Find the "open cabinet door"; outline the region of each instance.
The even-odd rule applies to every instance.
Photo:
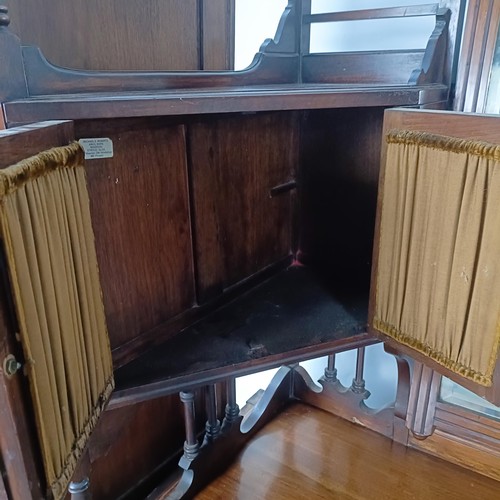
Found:
[[[97,266],[86,181],[83,150],[74,140],[73,122],[47,122],[0,132],[0,221],[2,273],[2,285],[0,289],[0,349],[2,369],[0,373],[0,450],[6,489],[10,498],[63,498],[90,434],[113,388],[112,364]]]
[[[500,117],[437,111],[392,109],[385,112],[381,170],[370,301],[369,324],[370,331],[411,357],[495,404],[500,405],[500,368],[498,359],[500,332]]]
[[[36,439],[35,426],[32,414],[27,381],[23,374],[22,369],[16,370],[17,364],[23,357],[21,345],[16,338],[17,325],[11,297],[5,286],[6,270],[2,268],[2,283],[0,301],[0,446],[2,473],[8,498],[42,498],[42,487],[40,455]],[[0,131],[0,168],[4,168],[49,148],[66,145],[74,140],[73,122],[69,121],[59,122],[44,122],[22,127]]]

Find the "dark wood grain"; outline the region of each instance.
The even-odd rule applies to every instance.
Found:
[[[94,499],[118,498],[127,493],[134,494],[136,498],[145,498],[148,489],[152,489],[157,481],[164,475],[175,469],[176,461],[184,440],[184,430],[182,414],[177,395],[104,412],[90,440],[89,449],[91,464],[91,489]],[[198,423],[199,430],[204,424],[202,411]],[[202,408],[203,399],[197,394],[197,405]]]
[[[109,137],[114,143],[114,157],[110,159],[87,160],[86,165],[92,214],[104,301],[111,344],[114,349],[190,307],[194,300],[194,285],[188,199],[184,128],[180,125],[146,127],[142,124],[109,121],[105,122],[78,123],[76,137]]]
[[[147,117],[163,115],[187,115],[219,113],[320,109],[387,106],[414,106],[447,101],[448,89],[445,85],[402,86],[386,85],[373,86],[349,84],[327,85],[280,85],[264,87],[244,87],[190,90],[172,92],[138,93],[119,93],[76,95],[67,96],[61,95],[12,101],[3,104],[8,126],[48,119],[93,119],[131,117]]]
[[[110,70],[220,70],[232,68],[234,43],[234,0],[199,1],[191,0],[180,2],[173,0],[144,2],[136,0],[99,2],[95,0],[87,1],[77,0],[70,3],[53,0],[46,1],[42,10],[34,0],[5,0],[11,11],[12,29],[26,44],[39,46],[52,64],[75,69]],[[77,30],[74,25],[92,27],[87,30]]]
[[[37,440],[34,420],[28,392],[27,381],[20,371],[12,378],[8,378],[3,370],[3,361],[7,355],[14,355],[19,362],[23,362],[23,357],[19,343],[14,340],[15,330],[12,319],[12,312],[9,308],[7,295],[10,291],[6,290],[5,283],[6,277],[3,269],[1,278],[0,301],[0,358],[2,365],[0,372],[0,472],[5,478],[5,483],[10,496],[5,498],[25,498],[42,499],[45,488],[45,483],[43,473],[41,469],[41,455]]]
[[[94,71],[66,69],[52,65],[36,46],[25,46],[22,51],[25,67],[26,82],[31,96],[44,95],[96,92],[107,92],[156,90],[194,88],[210,88],[222,86],[261,85],[271,84],[296,83],[298,76],[298,56],[293,54],[286,54],[258,53],[251,66],[238,72],[224,71],[149,71],[139,72],[125,71],[121,72],[113,71]]]
[[[155,69],[188,70],[200,69],[199,64],[200,35],[197,0],[151,0],[146,2],[139,0],[79,0],[68,2],[61,0],[45,1],[42,9],[36,0],[4,0],[10,9],[13,31],[18,34],[26,45],[40,46],[49,60],[56,65],[72,68],[100,70],[151,70]]]
[[[213,70],[234,69],[235,20],[235,0],[202,0],[201,22],[202,26],[202,63],[200,69],[207,70]]]
[[[424,50],[406,51],[361,52],[330,54],[311,54],[303,57],[302,78],[303,83],[328,83],[337,84],[362,83],[375,85],[380,84],[390,84],[399,85],[407,84],[413,71],[417,71],[421,68],[424,55]]]
[[[53,121],[51,122],[41,122],[13,129],[5,130],[0,130],[0,139],[1,143],[0,154],[0,168],[4,168],[52,147],[67,145],[74,139],[74,126],[72,121]]]
[[[192,181],[192,194],[198,297],[204,300],[291,254],[293,199],[288,192],[272,198],[271,191],[273,187],[295,180],[298,163],[298,138],[297,119],[294,114],[275,113],[222,118],[193,123],[189,128],[190,169]]]
[[[425,440],[412,439],[411,446],[480,473],[484,475],[500,481],[500,470],[498,466],[500,462],[500,450],[498,444],[500,440],[500,422],[484,414],[477,413],[456,405],[438,401],[436,406],[435,423],[436,430],[433,435]]]
[[[448,68],[451,55],[445,50],[444,37],[453,38],[455,33],[447,34],[448,16],[441,14],[445,9],[440,9],[436,18],[443,35],[432,37],[443,39],[440,43],[429,43],[425,52],[391,51],[378,53],[328,54],[301,57],[305,50],[300,47],[300,26],[302,22],[301,14],[295,2],[290,2],[281,19],[275,41],[269,40],[263,45],[250,67],[242,71],[178,72],[125,72],[107,71],[93,72],[56,67],[49,63],[37,47],[24,47],[22,53],[27,94],[31,96],[62,94],[135,91],[151,91],[226,87],[310,83],[341,83],[358,84],[362,82],[372,85],[383,83],[389,85],[415,83],[438,84],[449,72]],[[205,10],[209,19],[214,17],[214,7],[200,3],[197,12],[199,18]],[[9,59],[19,61],[19,47],[10,48],[6,46]],[[177,113],[200,113],[191,104],[185,109],[170,110],[168,114]],[[89,113],[91,106],[85,106],[86,112],[80,111],[80,118],[98,117]],[[229,3],[223,7],[222,17],[226,17],[233,4]],[[216,38],[205,31],[207,44]],[[23,119],[7,118],[10,123],[22,123]],[[219,112],[235,110],[234,106],[215,110]],[[204,59],[203,49],[199,49],[198,59]],[[112,116],[120,115],[105,106]],[[37,106],[45,106],[47,101],[38,101]],[[217,31],[224,38],[226,30],[221,29]],[[63,105],[67,113],[70,105],[68,101]],[[53,111],[55,102],[49,97]],[[310,107],[304,104],[293,109]],[[318,101],[314,107],[324,107]],[[152,103],[152,107],[150,115],[157,103]],[[155,110],[162,115],[165,111]],[[439,69],[445,64],[446,70]],[[446,95],[439,100],[446,100]],[[277,109],[284,109],[278,105]]]

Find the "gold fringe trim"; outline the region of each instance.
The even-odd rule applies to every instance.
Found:
[[[473,140],[467,140],[424,132],[420,132],[405,130],[390,130],[386,136],[386,143],[393,144],[416,145],[438,150],[456,153],[465,153],[496,161],[500,161],[500,146],[489,142]]]
[[[70,145],[50,149],[21,161],[5,169],[0,170],[0,201],[7,195],[22,187],[29,181],[45,175],[58,169],[65,168],[72,168],[84,165],[84,152],[78,142],[74,142]]]
[[[67,457],[62,471],[50,486],[50,490],[54,499],[59,500],[65,497],[69,483],[75,471],[77,464],[83,453],[86,445],[91,433],[95,427],[100,416],[104,410],[114,388],[114,382],[113,375],[111,375],[90,416],[79,437],[76,438],[72,451]]]
[[[427,344],[411,336],[402,332],[396,327],[377,318],[374,318],[373,323],[374,327],[379,331],[391,337],[397,341],[414,349],[427,356],[446,368],[468,379],[487,387],[491,387],[493,383],[493,369],[496,361],[497,353],[493,352],[494,358],[494,362],[490,364],[486,373],[482,373],[457,361],[450,358],[441,352],[436,350]]]

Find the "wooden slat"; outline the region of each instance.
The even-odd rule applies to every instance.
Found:
[[[328,22],[349,21],[373,19],[403,18],[406,17],[435,16],[438,12],[439,4],[434,4],[418,5],[412,6],[387,8],[371,9],[324,13],[307,15],[303,17],[303,22],[307,24]]]
[[[352,83],[370,85],[381,85],[385,84],[400,85],[407,84],[410,79],[412,72],[421,68],[425,50],[407,50],[403,51],[391,51],[331,53],[324,54],[318,53],[303,56],[302,75],[302,83],[324,83],[348,85]]]
[[[202,62],[199,69],[208,70],[214,70],[233,69],[234,65],[234,54],[235,0],[202,0],[202,18],[200,22],[202,23]]]
[[[246,88],[198,90],[173,92],[96,94],[92,95],[49,96],[45,98],[29,99],[7,102],[4,106],[8,126],[47,119],[83,119],[123,117],[240,112],[357,107],[388,106],[399,106],[428,104],[447,99],[447,87],[443,85],[410,86],[406,85],[366,85],[352,83],[347,85],[324,85],[318,84]]]
[[[458,67],[456,97],[452,108],[457,111],[476,112],[484,112],[486,103],[486,94],[489,82],[491,66],[493,60],[500,18],[500,2],[493,0],[471,0],[468,7],[462,45]]]

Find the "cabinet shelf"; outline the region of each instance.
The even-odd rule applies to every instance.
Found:
[[[111,406],[124,404],[132,399],[138,401],[219,381],[229,376],[241,376],[252,372],[351,348],[358,345],[366,345],[377,341],[366,334],[367,307],[367,294],[337,295],[331,286],[307,267],[293,266],[283,271],[197,322],[166,342],[116,370],[115,374],[116,388]]]

